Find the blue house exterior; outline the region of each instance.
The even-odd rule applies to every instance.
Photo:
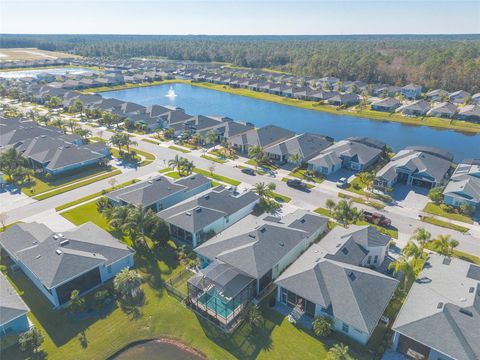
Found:
[[[421,96],[422,88],[421,86],[413,84],[409,84],[403,87],[402,87],[400,91],[402,95],[403,95],[408,99],[417,99]]]
[[[23,332],[29,330],[30,324],[27,315],[29,309],[22,299],[2,273],[0,273],[0,338],[3,336]]]

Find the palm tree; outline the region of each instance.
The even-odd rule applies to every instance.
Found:
[[[128,153],[130,152],[130,146],[134,146],[137,145],[137,142],[131,139],[129,134],[125,134],[127,133],[123,134],[123,144],[126,148]]]
[[[338,343],[331,348],[330,349],[327,354],[327,359],[330,360],[351,360],[354,358],[349,354],[349,350],[348,346],[347,346],[342,343],[338,344]]]
[[[70,119],[67,121],[67,125],[69,128],[71,133],[74,133],[74,129],[75,130],[77,125],[76,121],[72,120],[74,119]]]
[[[257,145],[253,145],[255,146],[251,146],[248,150],[248,157],[251,159],[255,160],[257,164],[257,166],[259,165],[259,161],[262,156],[263,158],[263,151],[261,147]]]
[[[327,199],[325,203],[326,208],[328,209],[331,214],[333,212],[331,211],[335,208],[336,204],[333,200],[329,199]]]
[[[294,167],[298,167],[300,163],[301,159],[301,157],[299,153],[292,153],[294,154],[290,154],[289,158],[290,162],[291,162],[296,166]]]
[[[376,177],[374,173],[370,172],[362,172],[358,175],[360,180],[364,185],[365,183],[365,187],[368,191],[365,193],[368,199],[370,197],[370,193],[373,187],[373,185],[375,178]]]
[[[432,245],[433,244],[436,251],[440,254],[447,257],[451,257],[454,252],[454,250],[459,244],[458,240],[453,239],[452,240],[450,235],[438,235],[437,238],[432,241]]]
[[[137,238],[141,239],[141,244],[146,246],[146,242],[145,237],[146,233],[151,229],[154,222],[155,215],[152,210],[141,205],[137,207],[131,207],[128,211],[127,216],[123,225],[122,224],[122,229],[131,236],[133,240]]]
[[[389,264],[388,268],[394,270],[394,274],[398,274],[396,273],[401,272],[404,274],[404,282],[403,286],[404,290],[406,290],[410,279],[414,274],[414,266],[413,261],[409,261],[408,258],[403,255],[402,255],[394,261]]]
[[[129,211],[129,206],[116,206],[111,209],[111,211],[104,211],[104,216],[107,218],[109,226],[114,229],[121,229],[127,220],[128,215]]]
[[[177,169],[179,175],[181,174],[181,170],[182,160],[183,158],[178,155],[174,155],[176,156],[172,159],[168,161],[168,166],[173,170]]]
[[[108,199],[106,197],[102,196],[96,202],[97,210],[101,213],[102,213],[107,209],[111,208],[112,206]]]
[[[193,172],[194,166],[194,165],[193,161],[189,161],[188,159],[184,158],[183,158],[180,166],[185,174],[189,175]]]
[[[330,335],[332,330],[332,321],[328,318],[324,316],[315,316],[315,317],[312,323],[312,330],[315,335],[318,336],[326,337]]]
[[[264,199],[270,199],[272,196],[272,191],[269,186],[263,182],[259,182],[254,185],[253,190],[255,193]]]
[[[113,146],[117,146],[119,151],[120,154],[121,152],[121,150],[124,144],[123,137],[124,136],[120,133],[116,133],[110,138],[110,142]]]
[[[421,250],[423,251],[423,250],[427,244],[431,241],[431,234],[424,228],[420,227],[420,228],[415,229],[413,234],[411,238],[412,240],[416,240],[420,246]]]
[[[80,136],[86,141],[88,141],[88,139],[92,134],[91,130],[86,129],[78,127],[74,131],[74,133]]]
[[[133,300],[137,298],[137,297],[143,293],[140,287],[142,281],[141,277],[136,270],[132,270],[125,268],[115,275],[114,282],[114,288],[117,293],[124,299],[129,300]]]
[[[402,254],[407,258],[412,260],[412,264],[416,269],[416,267],[422,259],[423,255],[423,247],[416,246],[418,245],[412,241],[408,241],[406,245],[402,250]]]
[[[247,303],[245,306],[243,314],[243,318],[245,322],[253,328],[257,328],[261,327],[264,322],[264,319],[261,311],[258,305],[255,305],[251,303]]]
[[[16,149],[14,146],[0,153],[0,170],[6,175],[11,178],[12,178],[17,168],[26,166],[27,162]]]
[[[213,130],[208,131],[206,135],[206,140],[208,144],[213,144],[215,149],[215,144],[218,138],[218,135],[215,130],[211,129]]]

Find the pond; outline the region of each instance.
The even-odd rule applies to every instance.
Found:
[[[344,115],[339,115],[304,109],[198,87],[187,84],[176,83],[149,87],[135,88],[101,93],[105,97],[134,102],[145,106],[153,104],[179,106],[191,115],[216,115],[227,116],[235,120],[251,122],[258,127],[273,124],[290,129],[298,133],[307,132],[312,132],[333,137],[337,141],[350,136],[365,136],[374,138],[384,141],[396,151],[408,146],[418,145],[438,147],[449,151],[453,153],[457,162],[467,158],[480,157],[480,135],[468,134],[446,129],[439,129],[422,126],[417,126],[385,121],[380,121]]]
[[[12,71],[8,71],[0,72],[0,77],[5,78],[10,78],[14,79],[15,78],[34,77],[40,74],[46,74],[46,73],[55,75],[76,74],[74,75],[81,74],[85,74],[97,72],[94,70],[86,68],[74,67],[63,67],[61,68],[53,68],[24,70]]]
[[[194,353],[196,352],[185,350],[173,344],[160,341],[151,340],[147,342],[131,346],[111,359],[114,360],[166,360],[201,360],[204,358]]]

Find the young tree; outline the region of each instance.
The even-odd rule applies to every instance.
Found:
[[[114,281],[114,288],[121,298],[125,300],[134,300],[143,294],[142,290],[140,286],[142,282],[141,276],[139,274],[136,270],[132,270],[125,268],[115,276]]]
[[[194,166],[194,165],[193,161],[189,161],[188,159],[184,158],[183,158],[180,166],[182,170],[182,172],[188,175],[189,175],[193,172]]]
[[[347,346],[342,343],[338,344],[338,343],[331,348],[329,350],[327,354],[327,360],[353,360],[353,357],[349,354],[349,350],[348,346]]]
[[[312,323],[312,329],[313,333],[317,336],[326,337],[330,335],[332,330],[332,321],[328,318],[324,316],[315,316],[315,317]]]
[[[212,162],[208,167],[208,169],[210,173],[211,177],[212,176],[215,170],[215,164]]]
[[[326,208],[328,209],[331,214],[333,212],[331,211],[335,208],[336,204],[333,200],[329,199],[327,199],[325,203]]]
[[[112,189],[114,189],[117,182],[118,181],[114,178],[110,178],[108,181],[109,184]]]
[[[26,352],[31,352],[36,353],[41,346],[44,341],[44,335],[38,328],[34,327],[29,330],[20,334],[18,341],[20,346],[21,351]]]
[[[443,201],[443,192],[442,188],[438,187],[434,187],[436,188],[433,188],[429,191],[428,196],[434,203],[438,205],[439,204]]]
[[[74,289],[71,293],[70,297],[70,301],[68,305],[68,310],[73,313],[82,312],[85,308],[85,300],[84,298],[79,296],[79,291]]]
[[[257,328],[261,327],[264,322],[264,319],[261,311],[258,305],[255,305],[249,302],[245,306],[245,308],[243,314],[243,318],[246,323],[252,327],[250,328]]]
[[[177,169],[179,175],[181,175],[181,171],[182,161],[183,158],[178,155],[174,155],[176,156],[172,159],[168,161],[168,166],[173,170]]]
[[[352,206],[352,201],[340,200],[336,205],[333,212],[334,218],[344,225],[344,226],[348,226],[348,224],[356,222],[360,215],[358,209]]]

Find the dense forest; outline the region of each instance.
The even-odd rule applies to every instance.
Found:
[[[245,67],[275,69],[299,75],[320,76],[335,76],[345,80],[358,80],[402,85],[411,82],[420,84],[427,88],[441,88],[452,91],[462,89],[472,92],[480,92],[480,35],[404,35],[326,36],[164,36],[104,35],[1,35],[0,47],[36,47],[46,50],[65,51],[84,56],[105,57],[114,57],[157,56],[177,60],[185,60],[226,62]]]

